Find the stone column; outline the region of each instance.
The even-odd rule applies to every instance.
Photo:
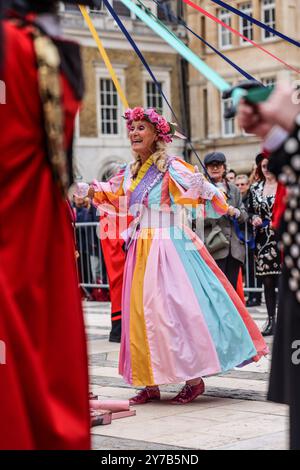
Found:
[[[263,22],[261,5],[261,1],[259,0],[252,0],[253,10],[253,17]],[[261,42],[262,40],[262,29],[254,25],[253,26],[253,38],[255,42]]]

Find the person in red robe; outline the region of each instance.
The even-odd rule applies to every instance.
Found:
[[[126,231],[132,219],[128,216],[120,223],[119,217],[113,216],[105,212],[100,215],[100,241],[106,269],[109,283],[109,291],[111,303],[111,329],[109,337],[109,342],[121,343],[122,300],[123,279],[126,255],[124,247],[125,242],[122,236],[122,230]],[[118,162],[114,162],[104,176],[104,180],[108,180],[114,176],[120,171],[122,164]]]
[[[70,154],[74,121],[81,97],[81,86],[79,68],[79,51],[77,45],[57,38],[50,42],[46,32],[46,23],[38,27],[39,16],[31,15],[12,20],[6,19],[0,23],[4,40],[0,78],[6,85],[6,104],[0,104],[0,185],[2,194],[0,208],[0,339],[3,353],[0,362],[0,418],[0,449],[90,449],[90,421],[88,399],[88,380],[86,343],[75,261],[73,233],[62,188],[66,180],[63,176],[64,164],[55,170],[55,162],[50,159],[51,152],[55,151],[55,138],[49,143],[45,111],[42,101],[39,74],[45,65],[40,58],[49,56],[49,74],[53,82],[49,89],[55,89],[55,64],[53,60],[55,49],[59,52],[60,66],[57,76],[62,93],[62,102],[55,103],[62,111],[64,134],[58,134],[57,141],[63,135],[63,150],[60,155]],[[42,10],[56,1],[27,2]],[[38,49],[41,55],[37,61],[36,35],[46,47]],[[37,13],[32,5],[30,12]]]

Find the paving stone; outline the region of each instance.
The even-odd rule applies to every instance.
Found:
[[[136,408],[137,416],[115,421],[111,425],[92,428],[94,449],[112,450],[141,449],[145,450],[202,449],[284,449],[288,447],[287,438],[288,434],[287,407],[266,401],[271,355],[257,363],[252,363],[241,369],[237,368],[226,373],[207,378],[205,394],[186,406],[172,406],[167,402],[181,388],[181,384],[161,386],[162,402],[152,403]],[[118,374],[118,359],[120,344],[108,342],[110,323],[110,304],[92,303],[84,304],[88,339],[91,390],[104,399],[128,399],[139,389],[126,384]],[[250,310],[257,325],[261,327],[266,317],[265,305]],[[267,341],[271,350],[273,338],[269,337]]]

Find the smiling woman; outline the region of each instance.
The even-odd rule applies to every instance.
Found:
[[[160,399],[159,384],[187,382],[180,393],[172,399],[171,404],[184,404],[192,401],[204,392],[203,376],[220,373],[246,362],[259,359],[268,350],[256,326],[232,287],[208,253],[203,244],[188,227],[183,224],[179,216],[183,207],[192,212],[202,203],[208,215],[217,218],[228,212],[228,206],[222,192],[215,186],[209,183],[198,170],[181,159],[167,154],[167,143],[172,141],[176,129],[153,109],[139,108],[126,111],[125,115],[134,161],[125,167],[107,183],[95,182],[91,192],[94,204],[106,211],[120,209],[125,195],[128,210],[134,218],[127,241],[127,253],[123,284],[122,309],[122,334],[119,371],[127,382],[134,386],[147,386],[131,399],[131,404],[140,404]]]

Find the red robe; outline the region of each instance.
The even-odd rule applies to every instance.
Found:
[[[275,230],[279,230],[282,218],[286,209],[287,201],[287,189],[283,184],[279,182],[278,185],[275,200],[273,209],[272,222],[272,226],[273,226]]]
[[[4,79],[6,83],[6,105],[0,105],[0,186],[1,190],[0,219],[0,339],[6,346],[6,364],[2,364],[4,358],[0,356],[0,449],[88,449],[90,446],[86,341],[76,271],[72,227],[65,203],[54,181],[46,158],[42,111],[37,81],[36,60],[29,28],[20,29],[7,22],[4,27],[5,45]],[[66,126],[66,144],[70,142],[74,118],[79,105],[67,80],[62,75]]]
[[[237,293],[239,296],[244,305],[246,304],[245,298],[244,294],[243,281],[242,269],[240,268],[238,277],[237,286],[237,290],[236,288]]]
[[[119,223],[118,216],[115,220],[116,226],[116,237],[105,237],[105,233],[107,230],[107,215],[100,217],[100,223],[101,245],[108,277],[110,290],[111,310],[111,316],[112,322],[119,320],[121,320],[121,313],[123,277],[124,272],[125,260],[126,255],[124,249],[123,250],[124,241],[121,237],[119,231]]]

